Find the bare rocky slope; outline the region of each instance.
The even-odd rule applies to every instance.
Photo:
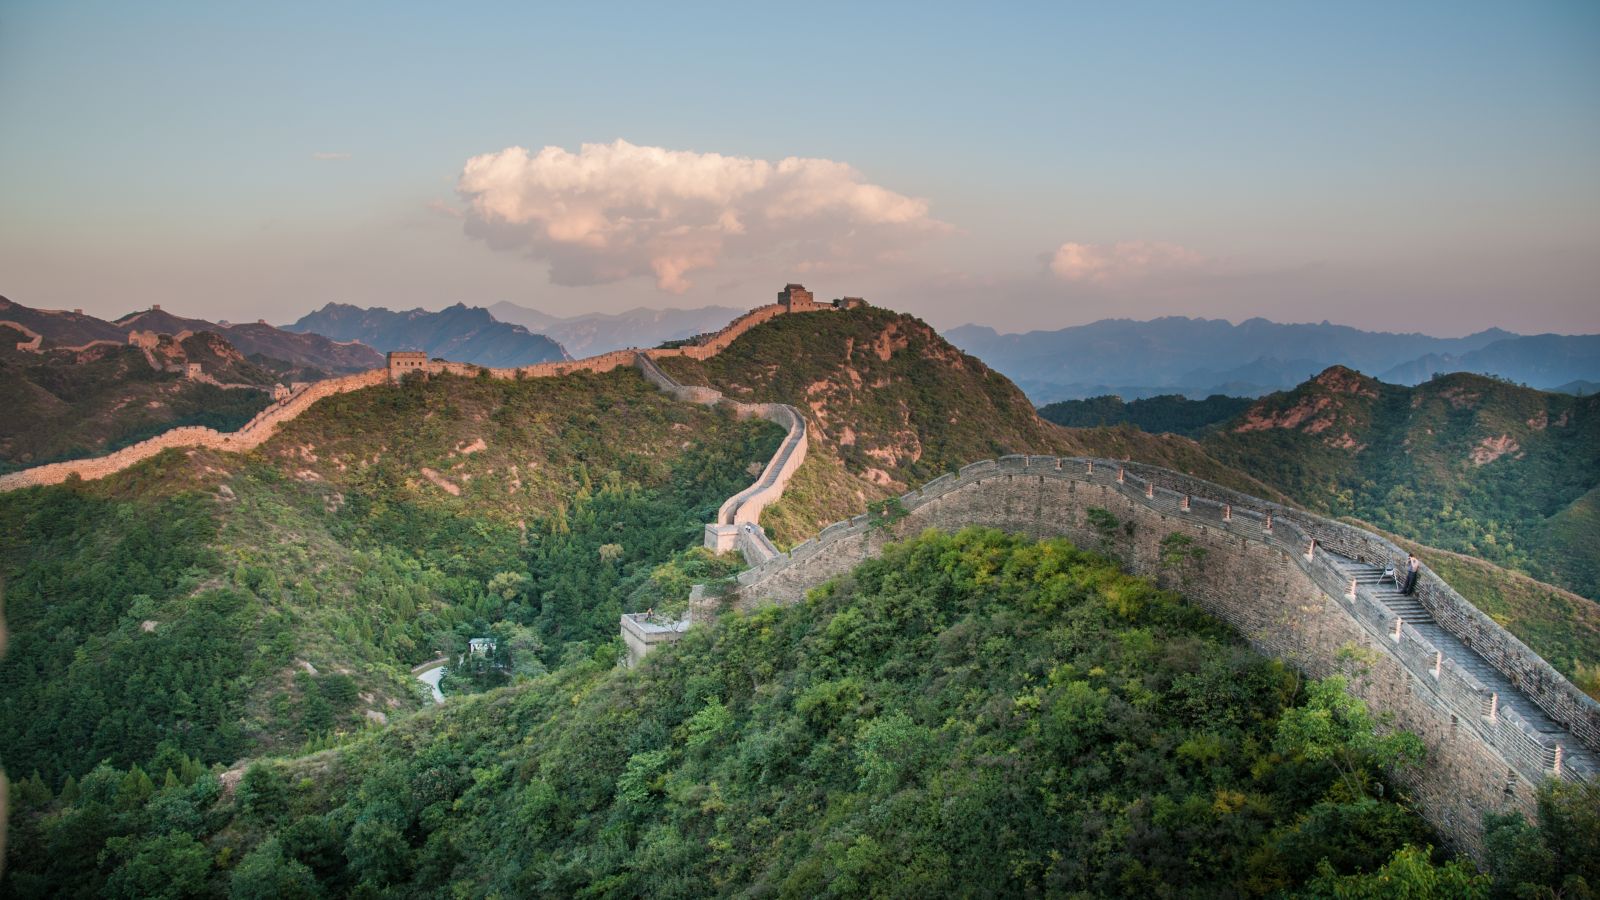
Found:
[[[0,322],[11,322],[40,337],[42,348],[80,348],[93,342],[125,343],[131,330],[173,335],[206,331],[222,335],[246,357],[288,379],[307,380],[382,366],[383,356],[367,345],[337,342],[319,334],[297,334],[260,322],[248,324],[226,324],[179,316],[157,308],[130,313],[112,322],[71,310],[37,309],[0,297]]]

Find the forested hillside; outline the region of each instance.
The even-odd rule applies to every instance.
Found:
[[[1267,397],[1202,440],[1208,454],[1250,472],[1309,507],[1339,515],[1354,515],[1400,535],[1516,569],[1593,598],[1600,597],[1600,529],[1594,528],[1600,475],[1600,398],[1546,393],[1475,375],[1447,375],[1413,388],[1385,384],[1346,369],[1333,368],[1295,390]]]
[[[735,399],[786,402],[807,414],[810,451],[781,500],[763,514],[763,524],[779,543],[795,543],[810,537],[823,525],[860,513],[870,501],[901,492],[972,461],[1013,453],[1104,455],[1171,467],[1264,497],[1280,496],[1245,473],[1216,463],[1194,441],[1174,435],[1154,436],[1129,428],[1066,430],[1041,419],[1021,391],[1001,374],[949,344],[920,319],[888,310],[868,307],[847,311],[778,316],[740,336],[723,352],[704,362],[683,358],[663,358],[661,366],[685,383],[714,385]]]
[[[800,605],[722,619],[630,673],[605,660],[581,661],[517,687],[414,717],[327,753],[258,763],[227,781],[180,766],[164,773],[99,767],[64,794],[22,783],[8,895],[409,896],[948,896],[952,895],[1237,896],[1285,892],[1314,895],[1484,896],[1547,884],[1597,883],[1592,796],[1547,794],[1545,832],[1508,817],[1489,822],[1503,862],[1493,879],[1428,848],[1438,842],[1388,775],[1425,762],[1412,735],[1375,733],[1373,717],[1333,679],[1307,684],[1193,607],[1060,540],[1039,543],[976,528],[953,536],[931,533],[893,549]]]
[[[610,649],[622,605],[635,593],[649,606],[714,565],[691,550],[721,500],[744,486],[775,449],[782,431],[764,420],[742,421],[660,395],[629,369],[608,374],[519,381],[444,377],[370,389],[325,400],[251,455],[169,452],[110,479],[0,494],[0,576],[5,582],[11,650],[0,666],[0,763],[17,778],[37,773],[54,790],[106,759],[121,766],[187,759],[201,767],[329,739],[423,704],[408,667],[441,653],[459,652],[471,636],[497,636],[504,666],[479,679],[481,687]]]
[[[1040,417],[1065,427],[1088,428],[1129,424],[1151,434],[1172,433],[1195,438],[1213,426],[1242,412],[1251,405],[1250,399],[1217,394],[1202,400],[1190,400],[1180,395],[1165,395],[1124,402],[1120,397],[1109,395],[1082,400],[1070,400],[1047,404],[1039,409]]]

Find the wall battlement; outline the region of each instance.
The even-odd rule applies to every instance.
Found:
[[[545,363],[515,368],[489,368],[466,363],[427,359],[425,354],[413,351],[391,351],[383,368],[304,385],[269,406],[236,432],[224,433],[209,428],[189,426],[175,428],[147,440],[103,456],[42,465],[0,476],[0,492],[64,482],[74,476],[87,480],[103,478],[129,468],[168,449],[207,448],[236,452],[253,449],[269,438],[284,423],[295,418],[324,397],[393,381],[410,374],[452,374],[470,378],[486,373],[489,378],[508,380],[608,372],[622,366],[638,366],[643,374],[667,392],[684,401],[712,405],[721,400],[721,393],[711,388],[678,384],[652,363],[648,370],[637,361],[681,355],[700,360],[714,356],[751,328],[790,310],[774,304],[755,308],[699,344],[667,349],[614,351],[579,360]],[[129,343],[144,350],[153,367],[160,368],[149,351],[159,340],[153,332],[129,333]],[[794,462],[776,476],[785,482],[804,455],[803,418],[799,451],[787,441],[779,452],[788,451]],[[758,493],[747,500],[758,518],[760,509],[781,495],[782,485],[778,483],[775,494]],[[738,404],[750,412],[789,425],[780,412],[757,409],[771,404]],[[832,307],[816,306],[802,311],[822,311]]]
[[[1534,787],[1546,777],[1588,781],[1600,775],[1600,706],[1425,567],[1417,596],[1448,635],[1409,623],[1379,600],[1375,588],[1351,578],[1351,566],[1401,563],[1407,554],[1391,542],[1364,530],[1152,466],[1097,459],[1013,456],[971,464],[898,498],[908,515],[892,527],[874,527],[864,514],[826,527],[814,538],[739,574],[734,592],[695,604],[692,621],[708,621],[721,609],[800,601],[808,590],[847,572],[889,543],[931,526],[949,530],[977,524],[1040,538],[1061,537],[1120,556],[1134,573],[1171,580],[1174,572],[1161,558],[1161,539],[1180,532],[1208,553],[1180,589],[1187,597],[1237,628],[1252,645],[1316,678],[1343,670],[1345,650],[1358,646],[1373,663],[1350,686],[1370,707],[1423,738],[1431,758],[1410,784],[1429,819],[1464,850],[1482,853],[1481,814],[1512,807],[1532,816]],[[1106,510],[1133,529],[1102,531],[1089,518],[1089,510]]]

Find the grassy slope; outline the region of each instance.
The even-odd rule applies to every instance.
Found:
[[[142,759],[168,738],[204,761],[230,761],[240,754],[297,745],[313,722],[342,731],[361,726],[366,710],[389,713],[421,704],[406,668],[433,655],[457,629],[507,620],[543,639],[542,655],[553,662],[565,640],[612,641],[619,592],[640,581],[668,555],[693,546],[704,518],[772,452],[782,432],[768,422],[743,421],[664,397],[629,370],[609,374],[506,383],[446,378],[343,395],[324,401],[252,455],[170,452],[109,479],[0,495],[0,522],[9,538],[0,550],[0,577],[6,578],[13,653],[0,668],[0,716],[9,739],[1,760],[25,772],[41,767],[54,783],[104,755],[124,764]],[[533,581],[490,592],[486,585],[499,572],[530,574]],[[327,689],[336,707],[326,723],[306,691]],[[589,564],[601,543],[617,543],[622,556],[609,566]],[[455,497],[420,473],[426,466],[463,491]],[[567,571],[581,558],[587,581]],[[571,630],[548,621],[558,608]],[[480,438],[486,449],[463,455]]]
[[[1039,407],[1039,415],[1046,420],[1068,427],[1099,427],[1126,423],[1150,433],[1173,433],[1191,437],[1198,437],[1212,427],[1243,412],[1252,402],[1247,398],[1213,395],[1203,400],[1191,400],[1180,395],[1165,395],[1125,402],[1113,394],[1089,399],[1062,401]]]

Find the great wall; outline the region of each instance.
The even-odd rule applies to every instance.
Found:
[[[500,370],[392,353],[387,368],[311,384],[269,407],[236,433],[182,427],[104,457],[51,464],[0,477],[0,490],[106,477],[170,448],[205,447],[236,452],[252,449],[324,397],[395,381],[412,371],[517,379],[606,371],[630,364],[657,388],[684,402],[731,405],[738,416],[762,416],[785,426],[787,435],[754,484],[727,500],[706,528],[707,547],[740,551],[749,565],[724,592],[695,586],[688,616],[675,622],[629,613],[619,622],[630,665],[723,611],[802,601],[806,592],[878,554],[884,545],[930,527],[952,530],[976,524],[1041,538],[1058,536],[1109,552],[1137,574],[1179,582],[1183,595],[1235,627],[1251,645],[1314,678],[1359,667],[1349,689],[1397,727],[1418,734],[1429,752],[1427,764],[1403,776],[1424,814],[1452,843],[1481,859],[1483,813],[1512,809],[1534,816],[1536,786],[1547,777],[1588,782],[1600,774],[1600,705],[1424,566],[1415,599],[1382,587],[1382,570],[1401,565],[1405,551],[1371,532],[1156,467],[1100,459],[1015,456],[973,463],[897,498],[904,515],[896,522],[863,515],[831,525],[785,554],[768,541],[759,523],[762,510],[779,497],[808,450],[805,418],[786,404],[737,404],[710,387],[680,385],[654,363],[664,357],[710,358],[751,328],[780,314],[828,309],[792,284],[774,305],[758,307],[717,332],[680,347],[620,351],[582,360]],[[1176,532],[1207,552],[1202,562],[1179,574],[1162,557],[1162,540]],[[1128,526],[1106,529],[1100,510]]]
[[[1099,459],[1015,456],[973,463],[897,498],[905,516],[892,524],[863,515],[823,528],[817,537],[742,571],[728,590],[715,593],[697,585],[688,618],[674,627],[645,632],[626,616],[621,625],[633,665],[656,647],[677,641],[691,625],[711,621],[722,611],[800,602],[808,590],[843,575],[890,543],[931,527],[951,531],[976,524],[1039,538],[1062,537],[1117,557],[1135,574],[1170,580],[1192,601],[1235,627],[1251,645],[1314,678],[1360,668],[1349,689],[1397,727],[1418,734],[1428,750],[1427,764],[1403,775],[1426,817],[1458,847],[1482,858],[1482,814],[1511,809],[1535,816],[1535,789],[1546,777],[1588,782],[1600,774],[1600,705],[1424,566],[1414,599],[1381,585],[1385,568],[1404,566],[1405,550],[1371,532],[1156,467]],[[1207,554],[1181,576],[1162,556],[1164,537],[1182,533]],[[1118,521],[1114,529],[1093,515],[1102,510]]]
[[[861,305],[860,298],[846,298],[831,305],[815,303],[801,285],[788,285],[777,302],[752,309],[716,332],[679,347],[619,350],[579,360],[543,363],[515,368],[489,368],[466,363],[427,359],[424,353],[390,352],[387,367],[306,384],[262,410],[235,433],[197,426],[179,427],[107,455],[42,465],[0,476],[0,492],[63,482],[73,477],[94,481],[119,472],[169,449],[206,448],[232,452],[250,451],[269,439],[283,424],[299,416],[324,397],[379,385],[412,374],[444,374],[512,380],[562,376],[579,373],[605,373],[624,366],[636,366],[662,389],[685,401],[712,405],[722,399],[715,389],[679,385],[654,366],[654,359],[681,356],[703,361],[715,356],[748,330],[781,314],[814,312]],[[742,415],[762,415],[792,429],[797,421],[803,433],[803,419],[789,407],[789,414],[763,408],[768,404],[737,404],[734,409]],[[760,491],[744,501],[756,512],[774,497]],[[781,471],[783,482],[804,456],[803,437],[793,464]],[[795,450],[787,440],[779,453]],[[781,495],[782,484],[773,486]]]

